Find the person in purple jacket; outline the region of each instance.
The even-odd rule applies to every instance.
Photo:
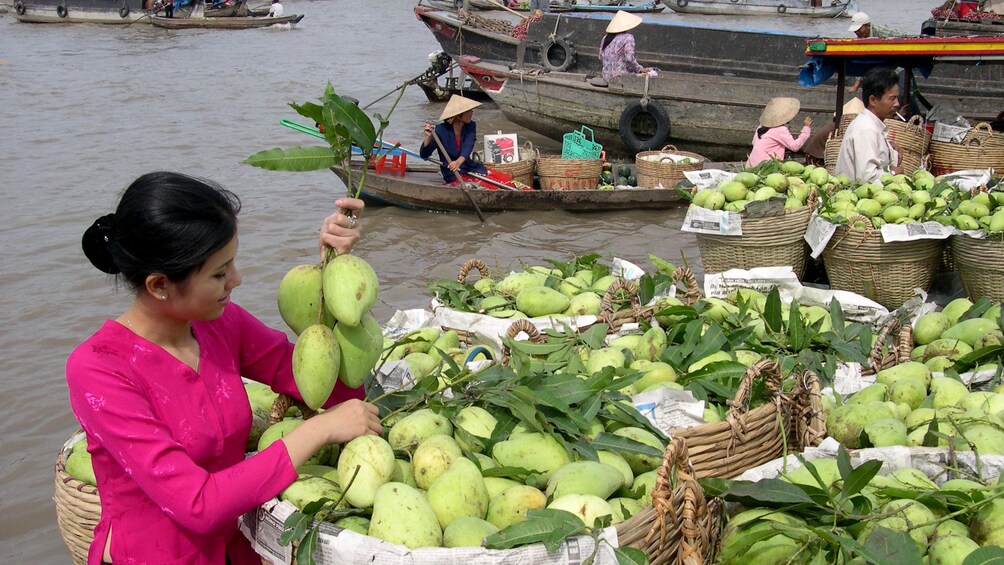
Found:
[[[284,332],[268,327],[229,299],[241,280],[236,264],[239,200],[234,194],[209,182],[176,173],[156,172],[140,176],[124,192],[114,213],[100,217],[85,232],[81,242],[86,256],[97,269],[116,276],[134,290],[131,304],[120,316],[108,320],[70,354],[65,368],[71,409],[85,431],[101,502],[101,515],[88,556],[88,565],[104,563],[260,565],[261,559],[238,529],[237,518],[277,495],[297,479],[297,470],[322,446],[382,432],[377,407],[362,400],[364,391],[338,384],[320,412],[259,453],[244,456],[252,418],[241,376],[269,385],[275,391],[299,398],[292,373],[292,345]],[[345,197],[334,202],[341,210],[323,220],[320,243],[346,254],[358,239],[361,230],[355,218],[364,207],[360,200]]]

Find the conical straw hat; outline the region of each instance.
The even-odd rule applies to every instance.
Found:
[[[800,102],[797,98],[777,97],[770,100],[765,107],[759,119],[760,125],[768,128],[782,125],[787,123],[796,116],[800,108]]]
[[[479,107],[482,103],[457,95],[452,95],[441,115],[440,119],[444,121]]]
[[[619,9],[606,28],[606,33],[619,33],[631,30],[641,24],[643,20],[640,16],[620,10]]]
[[[848,102],[846,102],[842,109],[842,114],[846,115],[849,114],[858,114],[862,112],[865,108],[865,107],[861,99],[855,96],[851,98]]]

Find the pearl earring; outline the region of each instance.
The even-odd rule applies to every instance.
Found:
[[[165,295],[161,295],[160,298],[161,301],[166,301],[168,297]]]

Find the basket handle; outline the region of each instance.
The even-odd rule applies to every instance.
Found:
[[[914,127],[918,129],[924,129],[924,119],[918,114],[914,114],[907,122],[907,126]]]
[[[793,415],[795,419],[796,438],[800,445],[793,447],[800,451],[808,447],[819,445],[826,435],[825,418],[821,400],[821,389],[818,377],[813,371],[807,370],[796,379],[793,409]]]
[[[758,378],[763,378],[769,389],[777,395],[781,392],[782,383],[780,365],[778,360],[766,358],[758,361],[749,367],[742,377],[735,398],[728,401],[730,408],[726,419],[734,429],[738,427],[737,418],[748,412],[754,383]]]
[[[876,337],[875,345],[869,355],[869,363],[872,370],[877,373],[883,366],[885,359],[883,352],[886,340],[890,335],[894,336],[890,350],[894,363],[898,361],[900,354],[900,342],[898,334],[901,328],[901,323],[897,318],[893,317],[883,325]],[[909,347],[907,350],[907,358],[909,354]]]
[[[471,270],[476,268],[479,272],[482,278],[489,278],[490,274],[486,265],[481,259],[470,259],[461,266],[458,272],[457,281],[463,283],[467,277],[468,274]]]
[[[696,277],[693,272],[689,267],[680,267],[673,271],[672,280],[674,285],[683,281],[685,286],[685,293],[682,301],[686,306],[691,306],[701,298],[701,292],[698,285]]]
[[[664,151],[669,150],[674,151],[678,151],[677,147],[676,146],[671,144],[666,144],[668,145],[664,145],[660,151]]]
[[[622,290],[630,296],[631,308],[634,310],[640,308],[640,300],[638,294],[638,284],[633,281],[622,279],[616,279],[607,289],[604,293],[601,303],[601,315],[608,315],[613,313],[612,307],[614,299],[618,292]]]
[[[594,134],[592,129],[584,125],[580,129],[579,133],[584,138],[587,131],[588,131],[589,136],[588,138],[590,142],[594,142]]]
[[[819,201],[819,197],[817,189],[813,187],[810,191],[806,201],[806,206],[808,207],[810,214],[814,211]]]
[[[269,424],[271,425],[283,420],[287,411],[291,406],[295,406],[299,408],[305,420],[310,418],[318,413],[307,406],[301,400],[295,399],[285,394],[279,394],[272,405],[269,416]]]
[[[546,337],[540,333],[534,324],[527,319],[521,318],[512,323],[505,332],[505,336],[513,339],[521,332],[527,334],[529,341],[539,344],[546,341]],[[502,360],[503,364],[507,364],[511,354],[510,349],[503,342],[502,349]]]
[[[974,135],[978,134],[982,137],[989,138],[993,136],[994,132],[993,128],[989,123],[985,122],[980,122],[969,131]]]
[[[652,538],[658,534],[658,555],[663,554],[666,548],[667,534],[678,526],[681,534],[676,558],[670,560],[675,563],[700,563],[707,552],[709,543],[706,527],[701,521],[709,516],[708,504],[700,484],[695,480],[685,439],[680,437],[672,440],[666,449],[657,471],[656,480],[652,493],[652,504],[655,511],[655,519],[644,539],[645,544],[651,546]],[[672,528],[667,529],[667,516],[671,520]]]

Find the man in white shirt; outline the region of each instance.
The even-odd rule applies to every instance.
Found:
[[[900,173],[898,153],[888,140],[888,129],[883,120],[895,117],[899,106],[899,78],[894,70],[884,67],[876,67],[867,72],[862,79],[862,98],[866,107],[847,127],[840,148],[836,169],[836,175],[844,175],[853,181],[862,182],[878,182],[882,174],[887,172]]]
[[[273,17],[277,18],[283,16],[283,7],[280,2],[280,0],[273,0],[269,12],[268,17]]]

